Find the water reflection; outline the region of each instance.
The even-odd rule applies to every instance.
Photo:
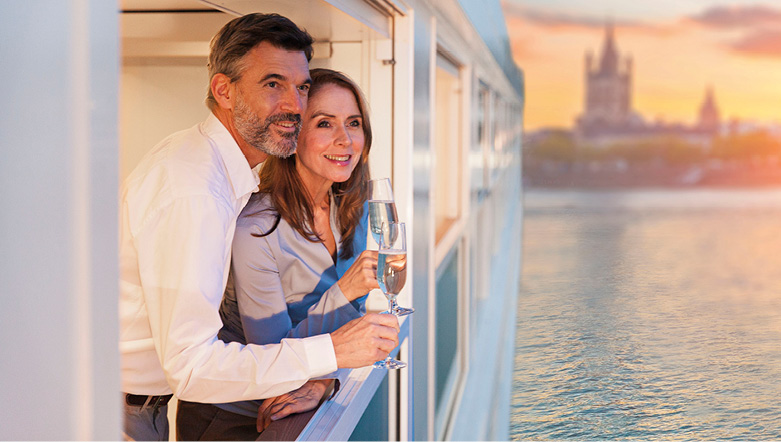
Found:
[[[748,194],[741,192],[660,192],[595,193],[547,192],[527,195],[523,283],[519,302],[516,364],[511,435],[514,439],[777,439],[781,437],[781,303],[781,259],[778,254],[781,244],[781,193],[772,191]]]

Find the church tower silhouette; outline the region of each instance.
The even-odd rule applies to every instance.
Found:
[[[587,52],[585,56],[585,90],[584,111],[578,119],[577,124],[582,133],[602,132],[625,127],[629,125],[632,117],[632,61],[631,56],[624,57],[623,64],[615,42],[614,29],[612,23],[607,23],[605,31],[605,37],[602,49],[601,58],[595,64],[591,51]]]
[[[716,104],[713,86],[708,86],[705,97],[699,111],[698,128],[703,131],[714,132],[714,133],[718,131],[721,123],[720,114],[719,110]]]

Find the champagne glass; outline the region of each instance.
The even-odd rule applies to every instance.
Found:
[[[398,217],[390,181],[388,178],[369,180],[369,199],[368,203],[369,209],[369,218],[370,230],[373,238],[378,245],[380,244],[380,239],[383,223],[394,223],[398,222]]]
[[[377,278],[379,287],[389,301],[389,310],[383,313],[393,314],[398,317],[406,316],[414,312],[414,308],[399,307],[396,300],[398,294],[406,283],[406,234],[405,223],[382,223],[382,232],[378,257]]]
[[[383,223],[378,256],[377,273],[377,278],[380,289],[385,295],[389,303],[389,310],[383,313],[399,316],[412,313],[415,309],[407,309],[399,307],[396,302],[396,298],[406,282],[407,264],[405,227],[404,223]],[[386,359],[375,363],[373,367],[384,369],[394,369],[406,367],[406,363],[393,359],[389,355]]]

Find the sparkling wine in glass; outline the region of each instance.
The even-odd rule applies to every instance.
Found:
[[[414,308],[399,307],[396,298],[406,282],[407,269],[406,264],[407,260],[405,223],[391,223],[382,223],[381,230],[380,245],[378,254],[377,277],[379,287],[389,301],[389,309],[385,312],[399,317],[408,315],[414,312]]]
[[[369,180],[369,199],[368,203],[369,209],[369,218],[370,230],[373,238],[378,245],[380,244],[380,237],[382,234],[383,222],[387,225],[398,222],[398,217],[390,181],[388,178]]]
[[[378,283],[389,302],[389,310],[383,313],[399,316],[412,313],[415,309],[408,309],[397,306],[396,298],[405,284],[407,271],[405,223],[390,223],[383,226],[383,233],[380,237],[380,245],[378,257],[377,276]],[[389,355],[386,359],[375,363],[373,367],[384,369],[394,369],[406,367],[406,363],[393,359]]]

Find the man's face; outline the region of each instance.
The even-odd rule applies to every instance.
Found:
[[[301,125],[301,117],[306,107],[310,80],[308,63],[305,54],[301,51],[290,51],[278,48],[267,42],[262,42],[244,56],[244,67],[239,80],[235,82],[234,92],[236,95],[233,107],[233,122],[239,134],[246,143],[266,154],[283,157],[287,157],[295,152],[298,135]]]

